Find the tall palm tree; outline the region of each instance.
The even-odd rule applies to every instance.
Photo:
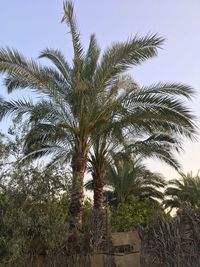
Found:
[[[169,187],[166,189],[165,194],[168,198],[164,201],[166,209],[167,208],[171,208],[171,209],[175,208],[179,208],[183,205],[185,204],[189,204],[193,207],[200,207],[200,177],[198,172],[194,177],[192,173],[193,172],[185,174],[181,173],[181,179],[176,179],[169,182]]]
[[[80,39],[80,35],[77,26],[72,2],[66,2],[64,6],[63,22],[66,22],[70,29],[74,54],[71,66],[59,50],[47,49],[41,52],[40,58],[47,58],[53,63],[53,67],[46,67],[33,60],[28,60],[20,52],[8,48],[0,50],[0,73],[5,74],[5,84],[9,92],[18,89],[28,88],[42,96],[40,100],[35,104],[30,100],[23,99],[10,101],[0,100],[0,118],[10,115],[21,116],[25,114],[32,126],[32,130],[28,136],[26,144],[26,151],[32,151],[32,155],[39,156],[53,154],[55,163],[61,160],[63,162],[70,157],[73,173],[73,188],[70,209],[70,227],[79,228],[81,224],[83,197],[83,179],[86,168],[88,152],[91,146],[91,135],[99,129],[103,125],[110,125],[120,133],[124,133],[125,129],[131,134],[142,130],[151,133],[156,128],[158,132],[174,133],[191,138],[196,130],[192,121],[193,117],[188,109],[177,96],[190,98],[194,91],[188,86],[173,83],[165,84],[159,83],[155,85],[138,89],[133,83],[127,83],[122,76],[130,67],[140,64],[146,60],[157,55],[157,49],[163,44],[163,38],[156,35],[149,35],[142,38],[138,37],[128,39],[128,41],[114,44],[107,48],[100,58],[100,51],[94,35],[91,36],[88,51],[84,52]]]

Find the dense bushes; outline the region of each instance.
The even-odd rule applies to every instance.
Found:
[[[137,199],[132,199],[132,201],[128,203],[121,203],[116,206],[112,206],[111,209],[111,218],[112,230],[117,232],[130,231],[135,229],[139,226],[145,226],[153,221],[159,214],[163,214],[164,213],[162,208],[159,204],[148,199],[142,200],[144,201],[140,201]]]
[[[7,266],[17,262],[19,267],[19,262],[24,260],[32,255],[45,253],[52,254],[57,250],[60,250],[67,238],[68,231],[67,220],[67,216],[68,196],[66,192],[59,196],[50,191],[48,186],[51,181],[56,178],[56,174],[50,173],[47,176],[38,170],[34,170],[32,174],[31,188],[24,180],[26,172],[23,174],[15,173],[15,179],[19,178],[14,187],[10,185],[0,192],[0,208],[1,212],[0,225],[0,250],[1,264],[5,264]]]

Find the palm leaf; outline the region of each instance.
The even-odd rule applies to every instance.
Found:
[[[6,101],[2,99],[0,101],[0,119],[4,118],[6,116],[11,116],[9,115],[17,116],[21,116],[28,113],[31,113],[34,107],[34,105],[32,101],[30,100],[22,99],[18,100],[14,100]]]
[[[80,40],[80,35],[77,29],[76,20],[74,13],[74,6],[72,2],[71,1],[67,1],[69,2],[64,3],[63,7],[64,11],[64,15],[62,19],[62,22],[66,22],[70,29],[71,34],[72,38],[72,42],[74,50],[74,61],[75,65],[80,72],[80,70],[79,69],[82,64],[83,56],[83,49]]]
[[[104,88],[111,85],[116,80],[117,76],[128,70],[127,69],[131,66],[140,64],[146,60],[157,55],[157,50],[163,43],[164,39],[156,35],[147,35],[146,37],[140,38],[136,37],[127,41],[128,42],[116,43],[114,44],[104,52],[99,66],[96,71],[96,83],[99,88]]]
[[[71,69],[69,65],[65,59],[64,55],[58,50],[50,49],[46,48],[48,49],[43,50],[40,54],[39,58],[47,58],[52,61],[52,62],[58,69],[69,84],[71,84],[71,80],[70,73]]]

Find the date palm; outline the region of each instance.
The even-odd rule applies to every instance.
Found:
[[[196,130],[192,121],[193,117],[188,109],[177,96],[189,98],[193,95],[193,89],[186,85],[171,83],[167,84],[159,83],[149,87],[135,88],[135,84],[126,82],[122,76],[129,68],[157,55],[157,49],[163,44],[163,38],[156,35],[149,35],[142,38],[138,37],[130,38],[127,42],[116,43],[107,48],[100,58],[100,51],[94,35],[91,36],[88,50],[84,52],[80,39],[80,35],[77,26],[72,2],[67,2],[64,6],[63,22],[66,22],[70,29],[74,54],[72,64],[68,63],[60,50],[46,49],[40,53],[40,58],[48,58],[54,65],[50,67],[43,66],[35,60],[28,60],[19,52],[10,48],[0,50],[0,72],[5,75],[5,84],[9,92],[18,89],[28,88],[40,95],[40,99],[37,103],[24,99],[8,101],[2,99],[0,103],[0,118],[10,115],[24,116],[32,124],[32,129],[27,138],[26,147],[27,152],[32,151],[32,155],[39,156],[52,154],[54,162],[63,161],[70,158],[73,172],[73,186],[70,209],[70,227],[75,228],[80,228],[81,223],[83,196],[83,180],[86,169],[88,152],[92,144],[91,135],[104,125],[112,125],[113,129],[123,132],[127,129],[129,133],[143,131],[150,133],[156,128],[158,132],[174,133],[191,138]]]
[[[103,191],[106,180],[106,174],[108,170],[113,163],[113,157],[117,152],[125,158],[125,160],[130,160],[130,156],[134,154],[134,157],[143,159],[150,158],[157,158],[162,161],[174,168],[175,170],[179,170],[180,166],[178,162],[174,156],[174,152],[179,152],[181,149],[181,143],[174,137],[162,134],[155,134],[145,138],[139,140],[138,135],[135,142],[131,141],[131,144],[127,144],[130,142],[130,137],[127,141],[125,136],[120,138],[117,136],[113,136],[113,133],[107,135],[105,130],[99,138],[94,140],[92,150],[89,155],[89,162],[90,166],[89,169],[92,175],[92,180],[89,180],[85,185],[86,189],[93,190],[94,194],[94,209],[102,209],[104,200]],[[125,153],[119,153],[119,149],[126,151]]]
[[[125,155],[115,156],[113,165],[112,163],[108,168],[106,177],[105,181],[106,185],[111,187],[113,190],[106,190],[105,195],[109,204],[128,203],[131,197],[139,198],[141,200],[146,198],[155,199],[153,198],[162,199],[164,194],[159,190],[165,186],[165,182],[163,178],[159,174],[149,171],[140,161],[136,161],[129,158]]]
[[[169,182],[169,185],[165,192],[165,195],[169,198],[164,201],[166,209],[167,208],[171,208],[171,209],[175,208],[179,208],[183,205],[185,204],[189,204],[193,207],[200,207],[200,177],[198,172],[195,176],[191,173],[187,173],[186,175],[182,173],[181,175],[181,179],[176,179]]]

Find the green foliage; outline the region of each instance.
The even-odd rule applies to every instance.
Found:
[[[153,221],[157,216],[161,214],[164,216],[164,212],[162,206],[158,200],[158,199],[163,200],[163,193],[159,190],[165,187],[165,181],[159,174],[150,172],[142,163],[141,161],[135,161],[128,156],[119,155],[114,158],[114,164],[109,167],[106,180],[107,184],[111,186],[113,191],[107,190],[105,194],[107,202],[110,206],[111,214],[111,222],[113,231],[128,231],[133,230],[141,226],[145,226]]]
[[[43,253],[47,253],[51,255],[63,248],[68,236],[68,215],[69,193],[71,186],[71,181],[70,176],[66,169],[58,169],[52,168],[45,171],[44,167],[34,165],[29,161],[25,161],[21,162],[23,141],[27,128],[22,126],[15,121],[13,126],[9,130],[9,135],[1,135],[0,144],[2,162],[0,176],[0,235],[0,266],[22,266],[31,255]]]
[[[90,199],[88,198],[87,197],[84,201],[83,210],[83,224],[82,228],[84,232],[88,227],[88,223],[89,219],[92,209],[92,204]]]
[[[112,190],[106,190],[105,194],[109,204],[129,203],[130,198],[134,197],[138,198],[142,200],[148,198],[155,201],[155,199],[162,199],[163,195],[160,189],[164,189],[165,183],[164,178],[160,174],[151,172],[142,164],[141,160],[137,160],[131,159],[130,155],[122,155],[117,157],[117,155],[113,158],[114,162],[109,166],[106,178],[106,184],[112,188]]]
[[[10,264],[13,262],[23,261],[35,253],[39,253],[46,252],[50,254],[52,252],[62,248],[63,242],[66,241],[68,232],[67,217],[67,209],[69,198],[66,193],[59,196],[58,193],[63,187],[56,187],[56,193],[54,192],[55,186],[48,186],[51,184],[55,184],[58,177],[57,175],[48,173],[48,176],[44,175],[42,171],[34,170],[29,170],[22,173],[15,171],[9,182],[9,186],[0,192],[0,208],[1,212],[0,225],[1,247],[0,251],[3,251],[1,258],[3,262]]]
[[[68,228],[66,221],[66,201],[62,200],[62,204],[55,201],[50,201],[46,203],[37,203],[36,200],[23,200],[15,193],[16,198],[11,196],[7,197],[7,201],[3,200],[5,202],[0,204],[4,206],[4,212],[2,212],[1,231],[1,251],[4,251],[1,255],[1,261],[5,263],[5,266],[9,266],[9,264],[16,263],[24,262],[25,261],[35,254],[46,253],[51,254],[56,252],[61,249],[67,238]],[[17,205],[15,201],[19,201]]]
[[[185,174],[181,173],[181,179],[177,179],[169,181],[168,187],[165,192],[166,197],[168,198],[164,201],[166,208],[170,207],[171,208],[180,208],[180,207],[185,205],[189,205],[194,208],[200,208],[200,179],[199,172],[195,175],[191,174],[193,172]]]
[[[128,203],[120,203],[116,206],[111,206],[110,208],[111,214],[111,218],[112,230],[117,232],[121,232],[134,230],[138,228],[140,226],[145,226],[155,220],[156,217],[160,214],[164,215],[164,213],[161,206],[157,203],[147,199],[140,201],[136,198],[134,198]]]

